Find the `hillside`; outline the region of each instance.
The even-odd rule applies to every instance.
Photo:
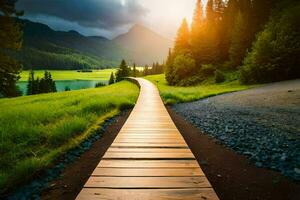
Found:
[[[126,49],[133,53],[133,60],[139,63],[148,63],[152,61],[157,61],[162,62],[167,56],[168,50],[172,45],[172,41],[166,38],[165,38],[144,26],[137,24],[131,28],[128,32],[117,37],[112,41],[114,41],[121,46]]]
[[[23,64],[25,69],[31,68],[63,69],[94,68],[101,68],[118,64],[120,59],[124,57],[129,57],[126,51],[121,48],[120,46],[116,45],[109,40],[103,37],[86,37],[75,31],[64,32],[62,31],[55,31],[46,25],[40,23],[36,23],[26,20],[20,20],[23,27],[23,51],[17,56]]]
[[[15,188],[19,183],[23,183],[29,180],[40,171],[48,167],[55,159],[69,150],[74,148],[84,141],[88,141],[92,135],[99,135],[100,126],[108,119],[116,115],[124,109],[132,107],[137,99],[139,90],[136,85],[125,81],[105,87],[75,91],[35,95],[8,99],[0,99],[0,132],[3,137],[0,141],[1,150],[0,169],[0,199],[6,199],[1,196],[2,192],[10,188]],[[26,199],[32,199],[24,197],[24,193],[21,195]],[[11,198],[15,200],[21,198]]]
[[[166,55],[171,44],[170,41],[148,29],[139,25],[134,27],[127,33],[118,37],[114,40],[110,40],[104,37],[98,36],[84,36],[75,31],[56,31],[44,24],[32,22],[28,20],[18,20],[22,24],[23,32],[23,49],[17,56],[18,60],[24,65],[24,69],[71,69],[94,68],[105,68],[119,65],[121,59],[125,59],[129,61],[135,62],[140,65],[149,64],[158,61],[162,61]]]

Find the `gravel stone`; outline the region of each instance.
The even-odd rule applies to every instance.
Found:
[[[262,87],[213,97],[189,103],[179,104],[172,107],[176,112],[205,133],[216,139],[225,146],[229,147],[237,152],[246,156],[258,167],[263,167],[278,171],[294,180],[300,180],[300,175],[299,171],[300,167],[300,79],[297,80],[268,84]]]

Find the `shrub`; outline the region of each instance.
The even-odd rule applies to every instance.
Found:
[[[211,76],[214,76],[216,69],[216,67],[214,65],[210,64],[208,65],[202,65],[202,67],[200,73],[204,78],[207,78]]]
[[[95,84],[95,88],[103,87],[107,85],[106,84],[102,82],[99,82]]]
[[[185,79],[184,79],[178,82],[180,83],[176,84],[179,86],[192,86],[196,85],[201,82],[205,80],[202,76],[196,75],[193,76]]]
[[[181,82],[187,79],[188,79],[196,74],[197,74],[197,70],[196,66],[195,61],[190,55],[186,54],[182,54],[177,56],[174,61],[173,71],[174,77],[173,82],[177,85]]]
[[[217,83],[221,83],[225,81],[225,76],[220,70],[216,70],[215,73],[215,82]]]
[[[68,86],[66,86],[65,89],[65,91],[71,91],[70,87]]]

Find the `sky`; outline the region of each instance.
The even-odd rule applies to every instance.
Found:
[[[122,33],[126,32],[135,24],[141,24],[155,31],[168,38],[173,39],[180,24],[183,18],[187,18],[190,23],[192,18],[196,0],[19,0],[17,3],[17,9],[24,10],[25,14],[23,17],[36,22],[40,22],[48,25],[55,30],[60,30],[64,31],[75,30],[86,36],[90,36],[94,35],[103,36],[111,39]]]

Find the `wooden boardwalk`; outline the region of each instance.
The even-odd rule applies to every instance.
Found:
[[[140,95],[135,107],[113,143],[104,156],[78,196],[77,200],[111,199],[126,200],[154,200],[177,199],[198,200],[219,199],[198,164],[189,148],[173,122],[164,106],[157,89],[152,83],[143,79],[136,79],[139,83],[141,87]]]

